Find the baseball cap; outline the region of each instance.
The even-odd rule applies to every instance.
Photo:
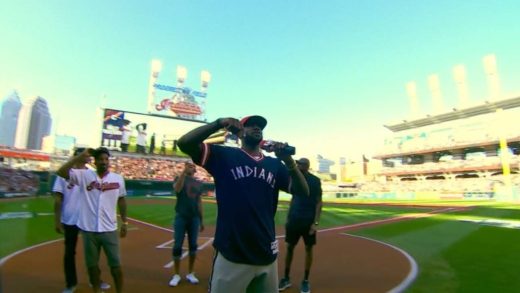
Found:
[[[262,129],[264,129],[267,124],[267,120],[263,117],[258,115],[250,115],[252,116],[247,116],[241,119],[240,122],[243,126],[247,126],[251,124],[255,124],[259,126]]]
[[[297,160],[296,159],[296,163],[301,164],[310,165],[310,163],[308,159],[306,158],[301,158]]]

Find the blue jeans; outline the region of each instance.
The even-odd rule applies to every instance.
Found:
[[[200,218],[197,216],[190,218],[185,217],[181,215],[177,214],[175,218],[173,226],[174,230],[174,236],[173,259],[180,259],[182,253],[182,249],[184,238],[186,233],[188,234],[189,252],[190,256],[196,254],[198,246],[197,241],[200,224]]]

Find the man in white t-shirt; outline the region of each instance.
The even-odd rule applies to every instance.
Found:
[[[136,148],[136,152],[139,153],[145,154],[146,153],[147,135],[146,131],[147,125],[146,123],[141,123],[136,126],[137,134]]]
[[[123,286],[123,275],[120,262],[119,243],[117,228],[117,208],[119,208],[122,224],[120,230],[120,237],[125,237],[127,232],[126,203],[125,197],[126,191],[123,176],[109,171],[109,150],[103,147],[96,149],[88,149],[73,158],[66,163],[57,171],[58,175],[66,179],[71,183],[78,186],[79,211],[77,225],[82,231],[84,245],[85,259],[91,284],[94,292],[100,292],[100,270],[98,265],[101,247],[104,250],[116,288],[116,292],[122,292]],[[73,169],[74,165],[90,157],[94,157],[96,171],[88,169]]]
[[[120,129],[121,133],[122,131],[121,142],[120,146],[122,152],[127,152],[128,150],[130,137],[131,133],[131,129],[129,126],[129,121],[125,119],[124,124]]]
[[[78,218],[79,207],[78,192],[77,186],[68,182],[61,177],[57,176],[53,186],[53,191],[55,195],[54,211],[55,215],[55,231],[64,235],[65,248],[63,262],[66,283],[66,287],[63,293],[67,293],[74,292],[77,285],[77,277],[75,261],[75,255],[78,236],[80,230],[76,225]],[[88,157],[83,160],[78,162],[73,168],[78,169],[86,169],[86,164],[90,161]],[[108,290],[111,286],[107,283],[101,282],[101,289]],[[74,157],[84,151],[84,148],[79,148],[74,151]]]

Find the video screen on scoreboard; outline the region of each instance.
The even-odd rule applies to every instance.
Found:
[[[177,140],[183,135],[189,131],[199,126],[206,124],[206,122],[196,121],[157,115],[132,112],[114,109],[105,109],[103,119],[102,130],[101,145],[112,150],[118,150],[124,152],[149,154],[148,153],[167,155],[171,155],[178,151],[177,144]]]

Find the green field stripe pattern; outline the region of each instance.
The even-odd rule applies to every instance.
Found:
[[[518,292],[520,288],[520,278],[518,278],[518,269],[520,261],[520,252],[518,244],[520,240],[520,225],[498,226],[490,226],[489,223],[501,223],[505,221],[519,222],[520,212],[518,206],[491,205],[478,207],[471,210],[435,215],[431,217],[418,219],[365,229],[351,234],[373,238],[396,246],[408,252],[418,263],[420,273],[408,292],[425,292],[425,288],[430,292]],[[486,223],[483,219],[494,220]]]

